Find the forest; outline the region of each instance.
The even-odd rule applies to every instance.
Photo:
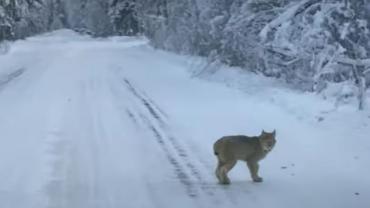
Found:
[[[370,87],[370,2],[366,0],[0,0],[0,41],[3,46],[9,41],[25,38],[32,35],[62,28],[67,28],[97,37],[103,37],[116,35],[129,36],[146,36],[153,47],[181,54],[205,57],[211,63],[218,63],[242,68],[255,73],[284,80],[291,86],[303,91],[319,93],[332,88],[342,88],[335,95],[338,102],[348,99],[356,99],[359,110],[364,109],[367,91]]]

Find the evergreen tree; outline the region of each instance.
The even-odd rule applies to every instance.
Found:
[[[137,0],[111,0],[109,12],[110,19],[113,24],[114,31],[116,34],[123,35],[135,35],[139,33],[142,29],[140,27],[138,16],[138,10],[137,12],[138,7]]]

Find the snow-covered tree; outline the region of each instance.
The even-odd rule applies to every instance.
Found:
[[[108,15],[109,7],[109,2],[106,0],[65,0],[65,7],[67,19],[68,24],[70,28],[84,33],[88,33],[97,36],[105,36],[112,35],[112,25],[110,19]]]
[[[30,35],[42,32],[49,30],[50,16],[54,10],[50,9],[50,4],[52,0],[2,0],[0,3],[0,41],[4,39],[12,39],[23,38]]]
[[[17,16],[15,1],[0,1],[0,41],[5,40],[13,39],[15,35],[14,32],[13,25],[14,27],[14,21]]]
[[[110,0],[109,10],[109,14],[111,21],[113,24],[114,31],[116,34],[123,35],[135,35],[142,31],[140,23],[139,25],[138,8],[138,1],[136,0]]]
[[[155,47],[161,48],[165,48],[167,36],[167,23],[169,18],[168,13],[168,7],[167,0],[140,0],[140,3],[138,3],[138,17],[139,23],[143,29],[143,34],[151,40],[151,44]]]
[[[301,89],[313,91],[320,91],[325,88],[328,83],[335,82],[337,83],[351,81],[359,88],[359,108],[363,108],[363,99],[366,83],[364,72],[366,67],[362,64],[361,60],[369,58],[369,26],[367,21],[369,18],[365,1],[321,0],[304,0],[288,6],[288,7],[262,29],[260,33],[261,39],[264,46],[264,61],[266,65],[265,71],[276,76],[281,76]]]
[[[49,9],[50,13],[48,21],[48,29],[51,30],[59,29],[67,27],[69,27],[69,24],[67,18],[67,12],[65,8],[65,2],[62,0],[50,0],[48,1]]]

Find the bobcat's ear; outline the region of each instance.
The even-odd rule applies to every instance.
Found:
[[[261,135],[264,135],[265,133],[264,129],[263,131],[262,129]]]
[[[274,129],[274,131],[272,133],[275,138],[276,133],[276,129]]]

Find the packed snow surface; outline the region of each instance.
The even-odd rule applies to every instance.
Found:
[[[187,208],[192,207],[327,208],[370,207],[370,113],[360,112],[352,105],[337,106],[314,95],[297,92],[278,82],[239,70],[222,68],[207,74],[201,71],[201,64],[193,64],[190,58],[152,49],[144,38],[115,37],[106,39],[95,39],[66,30],[62,30],[12,43],[8,52],[0,57],[0,208],[103,208],[134,207],[142,208],[165,207]],[[262,129],[268,131],[277,130],[277,146],[261,163],[260,174],[264,179],[263,183],[252,183],[245,164],[241,162],[229,173],[232,183],[228,186],[219,185],[214,175],[216,161],[212,147],[214,142],[222,136],[239,134],[258,135]]]

